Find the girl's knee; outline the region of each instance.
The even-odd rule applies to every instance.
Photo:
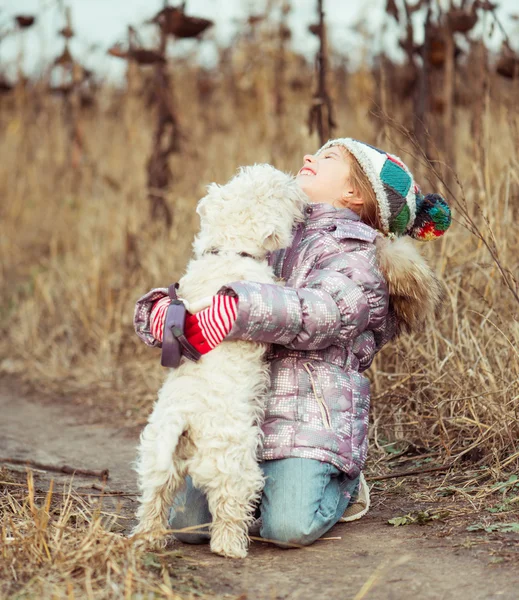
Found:
[[[263,522],[260,532],[261,537],[270,541],[281,547],[287,548],[301,546],[306,546],[311,544],[320,537],[321,532],[314,522],[307,520],[301,519],[299,515],[282,514],[276,516],[263,518]]]
[[[199,534],[185,532],[183,533],[173,533],[175,539],[183,543],[196,545],[208,543],[210,539],[210,535],[201,533]]]
[[[174,500],[173,505],[170,511],[168,522],[169,528],[174,531],[173,535],[178,540],[185,543],[194,544],[208,543],[210,536],[208,530],[208,524],[211,520],[211,515],[204,494],[199,490],[193,487],[191,480],[187,477],[185,486],[179,493]]]
[[[191,544],[201,544],[209,542],[210,537],[206,523],[208,521],[199,520],[200,515],[187,512],[173,508],[170,513],[170,517],[168,523],[170,529],[173,530],[173,535],[175,539],[181,542]],[[194,529],[198,524],[200,527],[200,531],[182,531],[182,529]]]

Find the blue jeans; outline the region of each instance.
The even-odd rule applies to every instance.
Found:
[[[266,478],[260,506],[261,517],[260,536],[284,547],[288,544],[309,545],[328,531],[342,516],[358,486],[358,478],[353,481],[331,464],[312,459],[294,458],[267,461],[260,464]],[[171,529],[181,529],[210,523],[212,519],[205,495],[193,485],[191,478],[187,477],[184,487],[175,498],[170,514],[169,525]],[[210,538],[207,527],[196,533],[178,533],[174,536],[182,542],[194,544],[207,543]]]

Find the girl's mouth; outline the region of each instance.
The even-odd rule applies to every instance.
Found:
[[[311,168],[307,167],[303,167],[299,172],[298,175],[316,175],[316,174]]]

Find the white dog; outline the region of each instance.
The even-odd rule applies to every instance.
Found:
[[[267,345],[241,341],[225,341],[195,363],[184,359],[178,368],[170,371],[160,391],[154,409],[142,434],[137,463],[141,495],[138,513],[139,522],[134,533],[149,541],[164,540],[168,510],[187,473],[191,476],[194,485],[206,494],[213,519],[210,527],[212,551],[225,556],[239,558],[247,556],[248,528],[253,519],[254,503],[259,499],[263,484],[262,472],[257,462],[257,452],[260,443],[265,394],[269,384],[269,367],[264,358]],[[202,298],[212,297],[224,284],[239,280],[273,283],[276,279],[266,259],[267,253],[290,245],[294,223],[301,220],[306,198],[293,178],[266,164],[243,168],[226,186],[210,184],[207,195],[198,204],[197,211],[201,218],[201,229],[194,242],[194,256],[180,282],[179,294],[192,312],[208,305]]]

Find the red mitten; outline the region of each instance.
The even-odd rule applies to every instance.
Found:
[[[201,354],[205,354],[218,345],[230,332],[237,317],[238,298],[219,295],[212,298],[211,306],[193,315],[187,312],[184,330],[184,334],[186,338]],[[153,306],[150,317],[151,333],[155,339],[162,342],[164,325],[167,310],[171,302],[170,297],[164,297],[157,301]]]

